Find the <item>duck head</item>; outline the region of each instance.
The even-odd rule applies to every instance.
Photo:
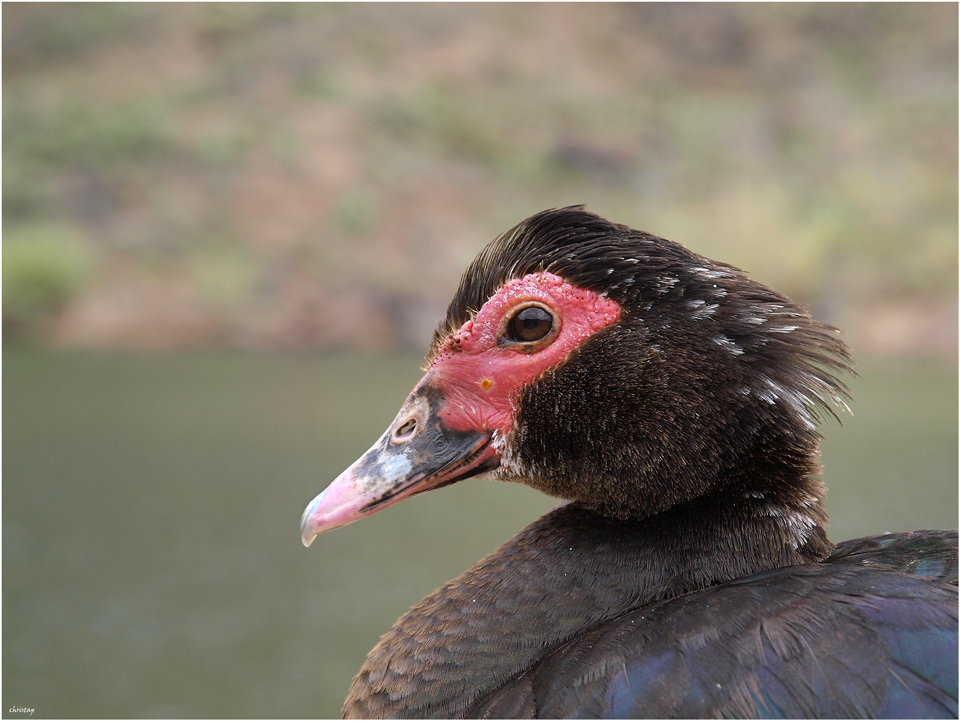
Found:
[[[760,500],[778,513],[804,508],[806,525],[825,524],[819,478],[817,420],[845,405],[846,389],[833,373],[850,369],[852,360],[836,329],[813,320],[802,308],[730,266],[703,258],[675,243],[610,222],[579,207],[540,212],[493,241],[469,267],[433,339],[423,375],[380,440],[307,506],[301,521],[302,541],[308,546],[317,534],[358,520],[412,495],[481,474],[497,479],[520,482],[612,517],[642,519],[693,500],[717,497]]]

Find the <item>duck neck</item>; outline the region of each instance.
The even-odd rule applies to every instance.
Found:
[[[733,494],[717,492],[644,519],[615,519],[577,503],[565,504],[533,523],[489,556],[415,605],[379,642],[356,677],[343,709],[345,717],[463,717],[503,684],[547,655],[552,649],[581,632],[631,609],[768,569],[822,560],[832,548],[823,530],[824,515],[818,499],[809,494],[794,494],[796,504],[750,492]]]

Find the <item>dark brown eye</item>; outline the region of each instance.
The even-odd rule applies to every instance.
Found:
[[[511,318],[507,325],[505,335],[509,341],[525,343],[538,341],[546,337],[553,328],[553,316],[543,308],[536,306],[530,306],[521,310]]]

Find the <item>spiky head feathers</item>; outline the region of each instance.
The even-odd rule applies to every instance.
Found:
[[[851,369],[851,355],[835,329],[812,319],[804,309],[728,265],[706,259],[673,242],[610,222],[577,206],[540,212],[494,240],[470,265],[434,337],[428,363],[511,281],[545,273],[620,305],[619,318],[586,339],[516,394],[514,421],[508,437],[499,439],[502,449],[501,477],[522,481],[554,495],[601,507],[616,515],[647,515],[708,492],[711,488],[736,483],[748,492],[767,478],[781,476],[788,491],[815,498],[818,440],[814,423],[844,403],[848,390],[833,374]]]

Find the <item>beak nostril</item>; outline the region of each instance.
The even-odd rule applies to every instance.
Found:
[[[392,440],[396,443],[401,443],[407,441],[415,435],[417,428],[417,422],[415,418],[409,418],[394,431]]]

